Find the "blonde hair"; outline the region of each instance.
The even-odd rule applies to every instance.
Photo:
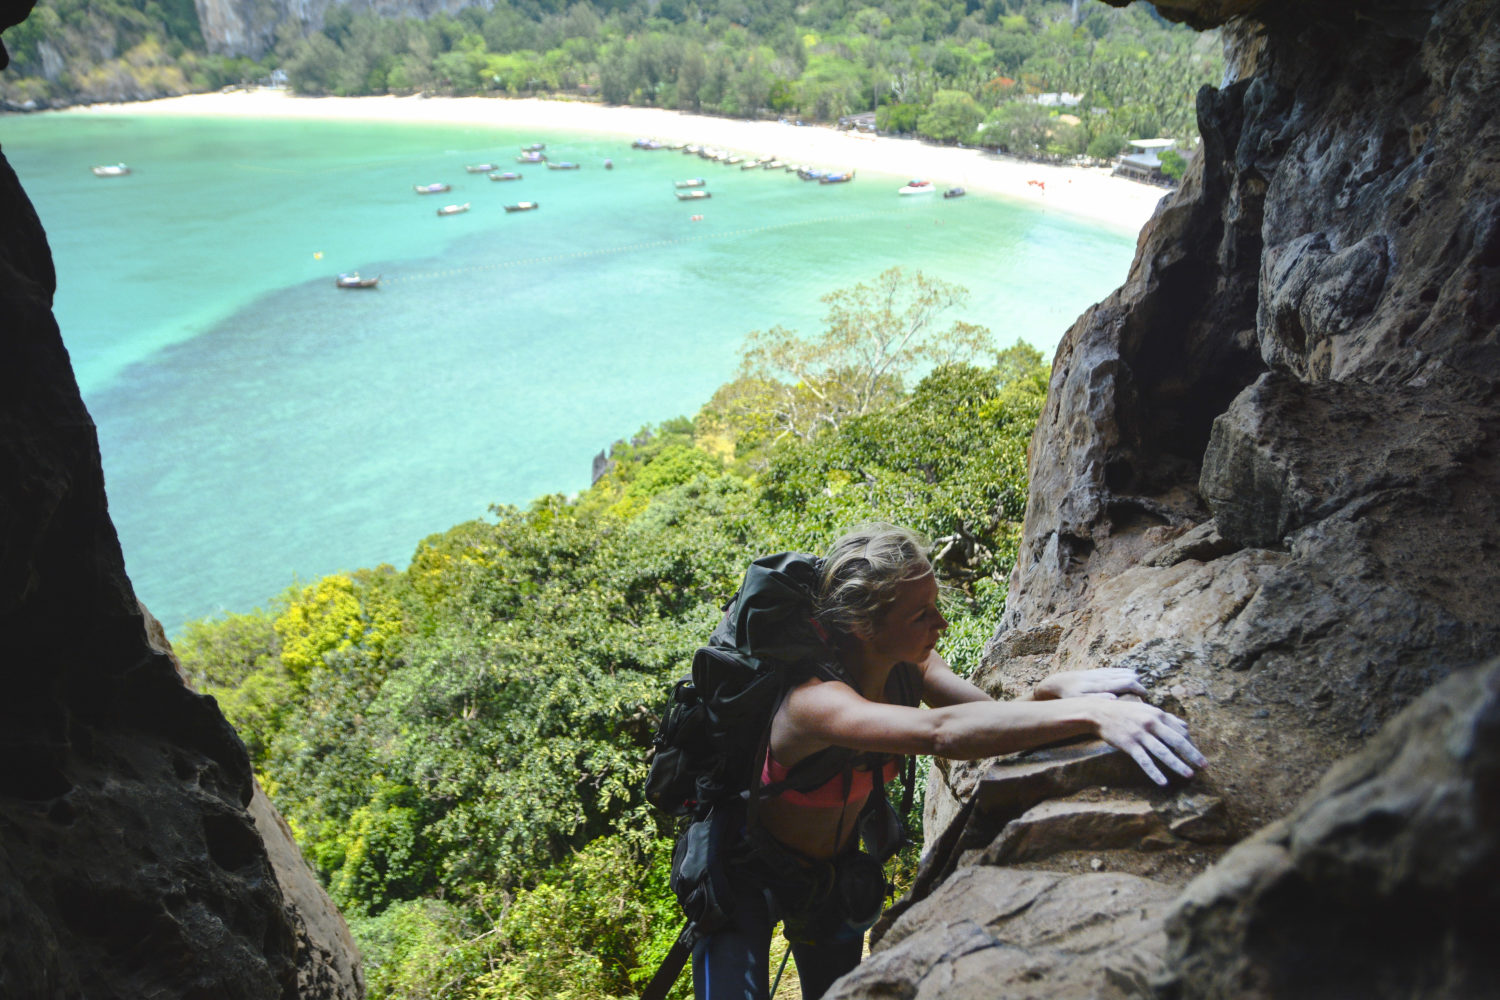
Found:
[[[927,552],[930,543],[916,531],[886,523],[874,522],[855,526],[832,544],[821,565],[817,618],[824,626],[846,634],[868,639],[897,597],[901,585],[934,574]]]

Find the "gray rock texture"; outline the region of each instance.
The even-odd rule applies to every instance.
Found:
[[[1072,876],[980,866],[965,868],[894,924],[875,952],[824,996],[889,1000],[1105,1000],[1149,996],[1150,983],[1161,974],[1165,937],[1162,921],[1173,892],[1157,882],[1125,874],[1106,873]]]
[[[1359,753],[1337,764],[1291,814],[1238,845],[1220,863],[1189,885],[1167,916],[1169,978],[1160,985],[1163,997],[1360,997],[1368,1000],[1500,996],[1500,956],[1493,944],[1500,894],[1500,660],[1457,673],[1403,712]]]
[[[1493,692],[1471,667],[1500,649],[1500,464],[1500,118],[1500,9],[1479,0],[1343,0],[1313,5],[1282,0],[1167,0],[1157,10],[1200,27],[1224,25],[1232,72],[1199,96],[1202,146],[1187,179],[1147,223],[1126,285],[1080,318],[1057,349],[1048,403],[1031,446],[1028,519],[1002,625],[975,678],[995,695],[1017,695],[1054,670],[1133,665],[1156,703],[1185,718],[1213,765],[1189,784],[1161,791],[1068,780],[1041,801],[1027,794],[996,810],[995,791],[1031,766],[1015,759],[935,766],[926,809],[928,853],[909,896],[891,909],[869,969],[840,984],[833,996],[916,996],[969,961],[998,984],[988,995],[1027,995],[1008,969],[1038,968],[1065,995],[1120,995],[1109,961],[1057,971],[1056,954],[1078,952],[1066,931],[1042,944],[1004,915],[1009,896],[951,892],[1003,865],[1014,879],[1052,869],[1063,885],[1118,872],[1145,878],[1170,894],[1208,870],[1171,912],[1171,946],[1127,995],[1172,997],[1497,996],[1493,967],[1475,937],[1498,923],[1493,752],[1477,734],[1493,729]],[[1402,711],[1451,675],[1436,707]],[[1220,861],[1226,845],[1278,823]],[[1457,721],[1466,698],[1477,715]]]
[[[259,59],[275,45],[278,27],[284,25],[305,35],[322,28],[327,11],[334,6],[347,6],[361,13],[371,13],[384,17],[410,17],[425,18],[439,12],[455,13],[463,8],[477,5],[468,0],[341,0],[194,0],[204,41],[210,53]]]
[[[297,962],[297,996],[303,1000],[357,1000],[364,995],[364,980],[359,951],[343,918],[308,866],[285,820],[257,784],[248,809],[282,893],[283,905],[295,933]]]
[[[0,371],[0,628],[7,642],[0,664],[0,994],[8,998],[352,998],[363,994],[357,960],[339,919],[316,886],[295,881],[301,860],[288,840],[269,854],[261,827],[276,820],[256,803],[246,750],[211,700],[185,687],[163,639],[134,598],[108,512],[94,425],[85,409],[51,310],[55,279],[46,237],[10,166],[0,157],[0,331],[5,359]]]

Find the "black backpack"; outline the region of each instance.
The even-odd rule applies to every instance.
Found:
[[[813,618],[821,561],[813,555],[791,552],[755,559],[707,644],[695,652],[690,676],[677,682],[656,734],[645,794],[650,803],[667,814],[690,820],[677,840],[672,869],[672,886],[689,921],[644,997],[665,995],[696,939],[726,923],[731,903],[721,859],[736,840],[746,812],[753,819],[755,804],[786,789],[808,791],[864,765],[878,770],[887,757],[836,747],[826,749],[793,766],[783,780],[762,786],[760,778],[775,710],[789,689],[812,677],[848,681],[836,655]],[[874,854],[882,863],[908,840],[903,818],[910,811],[915,761],[909,758],[904,772],[903,808],[898,816],[890,806],[879,781],[859,825],[866,841],[881,841]],[[903,702],[917,704],[909,670],[897,675]]]
[[[648,802],[671,816],[701,816],[709,809],[754,787],[767,741],[771,717],[784,694],[794,685],[813,676],[845,680],[834,654],[811,619],[818,571],[817,557],[798,553],[782,553],[758,559],[749,566],[740,589],[707,642],[695,652],[690,676],[677,682],[654,740],[654,752],[645,791]]]

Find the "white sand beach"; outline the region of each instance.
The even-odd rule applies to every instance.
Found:
[[[416,121],[522,129],[532,128],[704,144],[756,156],[770,156],[823,168],[860,170],[901,178],[923,178],[942,188],[958,185],[972,191],[1010,198],[1133,234],[1148,220],[1165,189],[1111,176],[1109,169],[1035,164],[982,151],[813,126],[713,117],[652,108],[614,107],[580,101],[470,97],[297,97],[282,90],[262,89],[186,96],[138,103],[87,106],[69,110],[130,115],[223,116],[341,120]]]

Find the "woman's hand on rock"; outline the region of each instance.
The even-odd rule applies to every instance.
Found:
[[[1164,785],[1169,781],[1157,763],[1185,778],[1193,777],[1195,768],[1207,767],[1208,762],[1187,737],[1188,728],[1185,721],[1156,707],[1132,700],[1101,699],[1090,709],[1100,738],[1129,755],[1155,784]]]
[[[1133,669],[1121,667],[1059,672],[1048,677],[1033,691],[1033,699],[1044,700],[1088,696],[1113,698],[1121,694],[1132,694],[1144,697],[1147,693]]]

